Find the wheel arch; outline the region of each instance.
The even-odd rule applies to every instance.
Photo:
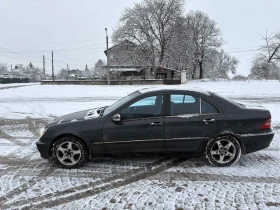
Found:
[[[216,138],[225,136],[229,136],[237,140],[240,145],[241,149],[241,153],[243,156],[246,152],[245,151],[245,147],[241,140],[240,140],[239,136],[232,131],[231,130],[228,130],[224,131],[212,137],[208,138],[204,141],[202,143],[200,146],[200,154],[203,155],[205,151],[207,145],[209,141]]]

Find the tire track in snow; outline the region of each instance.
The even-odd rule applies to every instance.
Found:
[[[3,158],[1,158],[0,163],[5,163],[7,164],[12,163],[12,162],[8,160],[12,160],[15,159],[16,155],[17,154],[21,152],[23,148],[30,148],[31,150],[32,143],[37,140],[37,138],[40,134],[40,128],[42,128],[48,120],[43,118],[41,119],[34,119],[28,116],[24,119],[15,120],[5,119],[1,120],[0,125],[0,138],[3,138],[8,140],[12,143],[17,146],[19,146],[19,148],[10,154]],[[28,142],[23,142],[17,139],[23,139],[27,138],[25,136],[21,137],[22,136],[15,137],[11,136],[7,133],[1,129],[1,126],[17,126],[20,125],[27,125],[27,130],[31,132],[33,135]],[[20,159],[20,161],[16,160],[16,163],[24,163],[30,160],[35,153],[38,151],[36,150],[30,154]]]
[[[113,170],[120,168],[118,167],[132,167],[145,168],[146,163],[141,163],[133,164],[133,160],[128,162],[126,161],[121,161],[111,160],[109,161],[105,159],[101,160],[99,160],[92,162],[91,162],[83,166],[81,169],[69,170],[58,168],[57,173],[56,175],[51,174],[52,176],[65,177],[70,177],[87,178],[95,176],[98,170],[98,173],[102,173],[102,171],[103,167],[110,168],[110,171],[107,173],[117,173]],[[51,163],[48,161],[44,159],[40,159],[32,160],[27,162],[23,160],[19,159],[9,160],[11,159],[1,158],[0,160],[0,164],[6,165],[11,169],[8,171],[17,171],[19,172],[13,176],[34,176],[33,170],[36,166],[36,169],[41,170],[45,169],[47,167],[51,167]],[[38,164],[42,164],[41,168],[38,167]],[[31,170],[26,170],[28,169],[33,169]],[[0,174],[1,176],[1,171]]]
[[[185,158],[176,158],[172,160],[172,158],[164,158],[148,164],[143,168],[129,170],[128,172],[124,173],[98,181],[94,181],[89,183],[85,185],[82,185],[62,191],[57,194],[52,193],[50,194],[44,195],[30,199],[27,199],[23,201],[18,201],[2,206],[5,208],[16,207],[20,207],[24,209],[30,209],[32,208],[37,209],[56,206],[67,203],[74,200],[78,200],[84,198],[94,195],[116,188],[127,185],[140,180],[148,177],[153,176],[167,169],[178,165],[186,160]]]
[[[7,125],[11,125],[28,124],[31,120],[31,122],[35,122],[33,123],[41,126],[43,126],[51,119],[47,118],[35,118],[27,117],[24,119],[1,119],[0,124],[0,126]]]
[[[33,138],[34,137],[37,139],[40,135],[40,125],[42,128],[42,126],[39,122],[37,125],[36,121],[35,121],[30,117],[28,116],[24,119],[26,119],[26,122],[28,126],[28,130],[33,134]]]
[[[0,203],[4,203],[5,202],[14,196],[26,191],[33,186],[38,182],[45,178],[47,176],[48,176],[56,170],[56,168],[54,167],[48,167],[47,169],[42,171],[36,176],[32,178],[15,189],[9,192],[4,196],[0,197]],[[41,164],[37,164],[40,165],[45,164],[43,163]],[[32,169],[33,171],[36,167]]]
[[[4,131],[0,129],[0,138],[2,138],[8,140],[14,144],[18,146],[27,146],[28,144],[29,143],[24,143],[18,140],[17,139],[17,138],[11,136]]]
[[[10,113],[11,113],[10,107],[9,109],[7,106],[0,105],[0,107],[2,111],[1,112],[3,113],[0,113],[0,118],[4,118],[5,117]]]
[[[161,173],[154,177],[153,178],[153,179],[158,180],[167,180],[171,179],[189,181],[221,181],[221,180],[225,182],[244,182],[265,183],[272,183],[279,184],[280,182],[280,177],[260,177],[250,176],[252,177],[244,176],[238,176],[224,175],[218,174],[198,173],[193,173],[179,172],[181,173],[175,172],[166,172],[166,171]]]

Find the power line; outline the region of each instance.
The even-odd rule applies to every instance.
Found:
[[[73,64],[60,61],[56,60],[53,60],[54,62],[59,63],[68,64],[74,66],[86,67],[83,65]],[[46,59],[50,60],[52,59],[50,59],[45,56]]]
[[[246,50],[232,51],[226,51],[225,49],[225,52],[230,53],[238,53],[251,52],[255,52],[261,50],[259,49],[255,49],[251,50]]]
[[[10,53],[14,54],[25,57],[40,57],[38,56],[30,56],[18,53],[7,49],[2,47],[0,47],[0,49],[1,49]]]
[[[28,56],[17,53],[14,52],[1,47],[0,48],[1,49],[16,55],[17,56],[21,56],[19,57],[15,57],[17,58],[9,56],[5,55],[4,56],[2,52],[1,51],[1,55],[5,57],[12,58],[10,59],[25,61],[30,62],[30,60],[26,61],[28,60],[24,60],[27,58],[22,59],[22,57],[37,57],[39,56]],[[36,60],[33,58],[31,59],[33,59],[32,62],[36,63],[38,62],[42,62],[37,60]]]
[[[25,55],[15,52],[12,51],[4,48],[0,47],[0,49],[4,50],[10,53],[14,54],[18,56],[25,57],[36,57],[34,56],[29,56]],[[11,58],[11,59],[24,61],[31,62],[24,59],[20,58],[15,58],[10,56],[4,55],[2,56],[6,57]],[[59,63],[67,64],[67,63],[57,60],[53,60],[54,62]],[[73,66],[84,67],[84,65],[74,64],[69,64]],[[46,59],[51,61],[51,59],[49,59],[49,58],[45,56]],[[36,61],[36,63],[39,62],[37,63],[41,63],[41,61]],[[34,63],[35,63],[33,59],[32,61]],[[60,64],[59,66],[61,66]]]
[[[99,43],[99,44],[87,46],[80,47],[74,48],[58,49],[55,50],[57,51],[62,51],[69,50],[78,49],[87,48],[95,46],[105,45],[107,43]]]
[[[244,49],[248,50],[246,49],[259,48],[263,46],[253,46],[251,47],[244,47],[238,48],[224,49],[225,50],[230,50],[228,51],[235,50],[246,50]]]
[[[107,43],[98,43],[100,44],[90,45],[79,47],[71,48],[55,49],[52,50],[56,51],[67,51],[80,50],[78,49],[84,50],[82,49],[87,50],[101,49],[99,48],[101,47],[93,48],[96,46],[104,45]],[[29,49],[29,50],[24,49],[10,49],[4,48],[7,50],[11,51],[13,50],[13,52],[16,51],[27,52],[31,51],[29,52],[42,52],[51,51],[51,49],[41,50]]]
[[[6,45],[4,46],[10,45],[10,46],[14,45],[12,46],[20,45],[24,46],[25,45],[45,45],[60,44],[75,43],[88,42],[96,40],[102,40],[105,38],[99,38],[97,39],[83,40],[79,41],[63,42],[47,43],[39,43],[33,44],[35,43],[25,44],[27,43],[23,44],[0,44],[2,45]]]

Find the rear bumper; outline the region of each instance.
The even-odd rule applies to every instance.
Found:
[[[272,140],[274,136],[274,134],[271,130],[271,132],[265,133],[247,134],[243,134],[239,137],[243,145],[245,150],[244,153],[246,154],[261,150],[266,148],[269,147]]]
[[[37,141],[36,144],[38,150],[42,158],[47,159],[50,157],[49,150],[49,145],[50,144],[46,143],[40,141]]]

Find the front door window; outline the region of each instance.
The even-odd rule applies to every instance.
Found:
[[[163,101],[163,95],[159,95],[155,96],[151,96],[141,99],[130,105],[121,112],[121,116],[122,120],[135,119],[143,118],[156,117],[161,116],[162,105]]]

